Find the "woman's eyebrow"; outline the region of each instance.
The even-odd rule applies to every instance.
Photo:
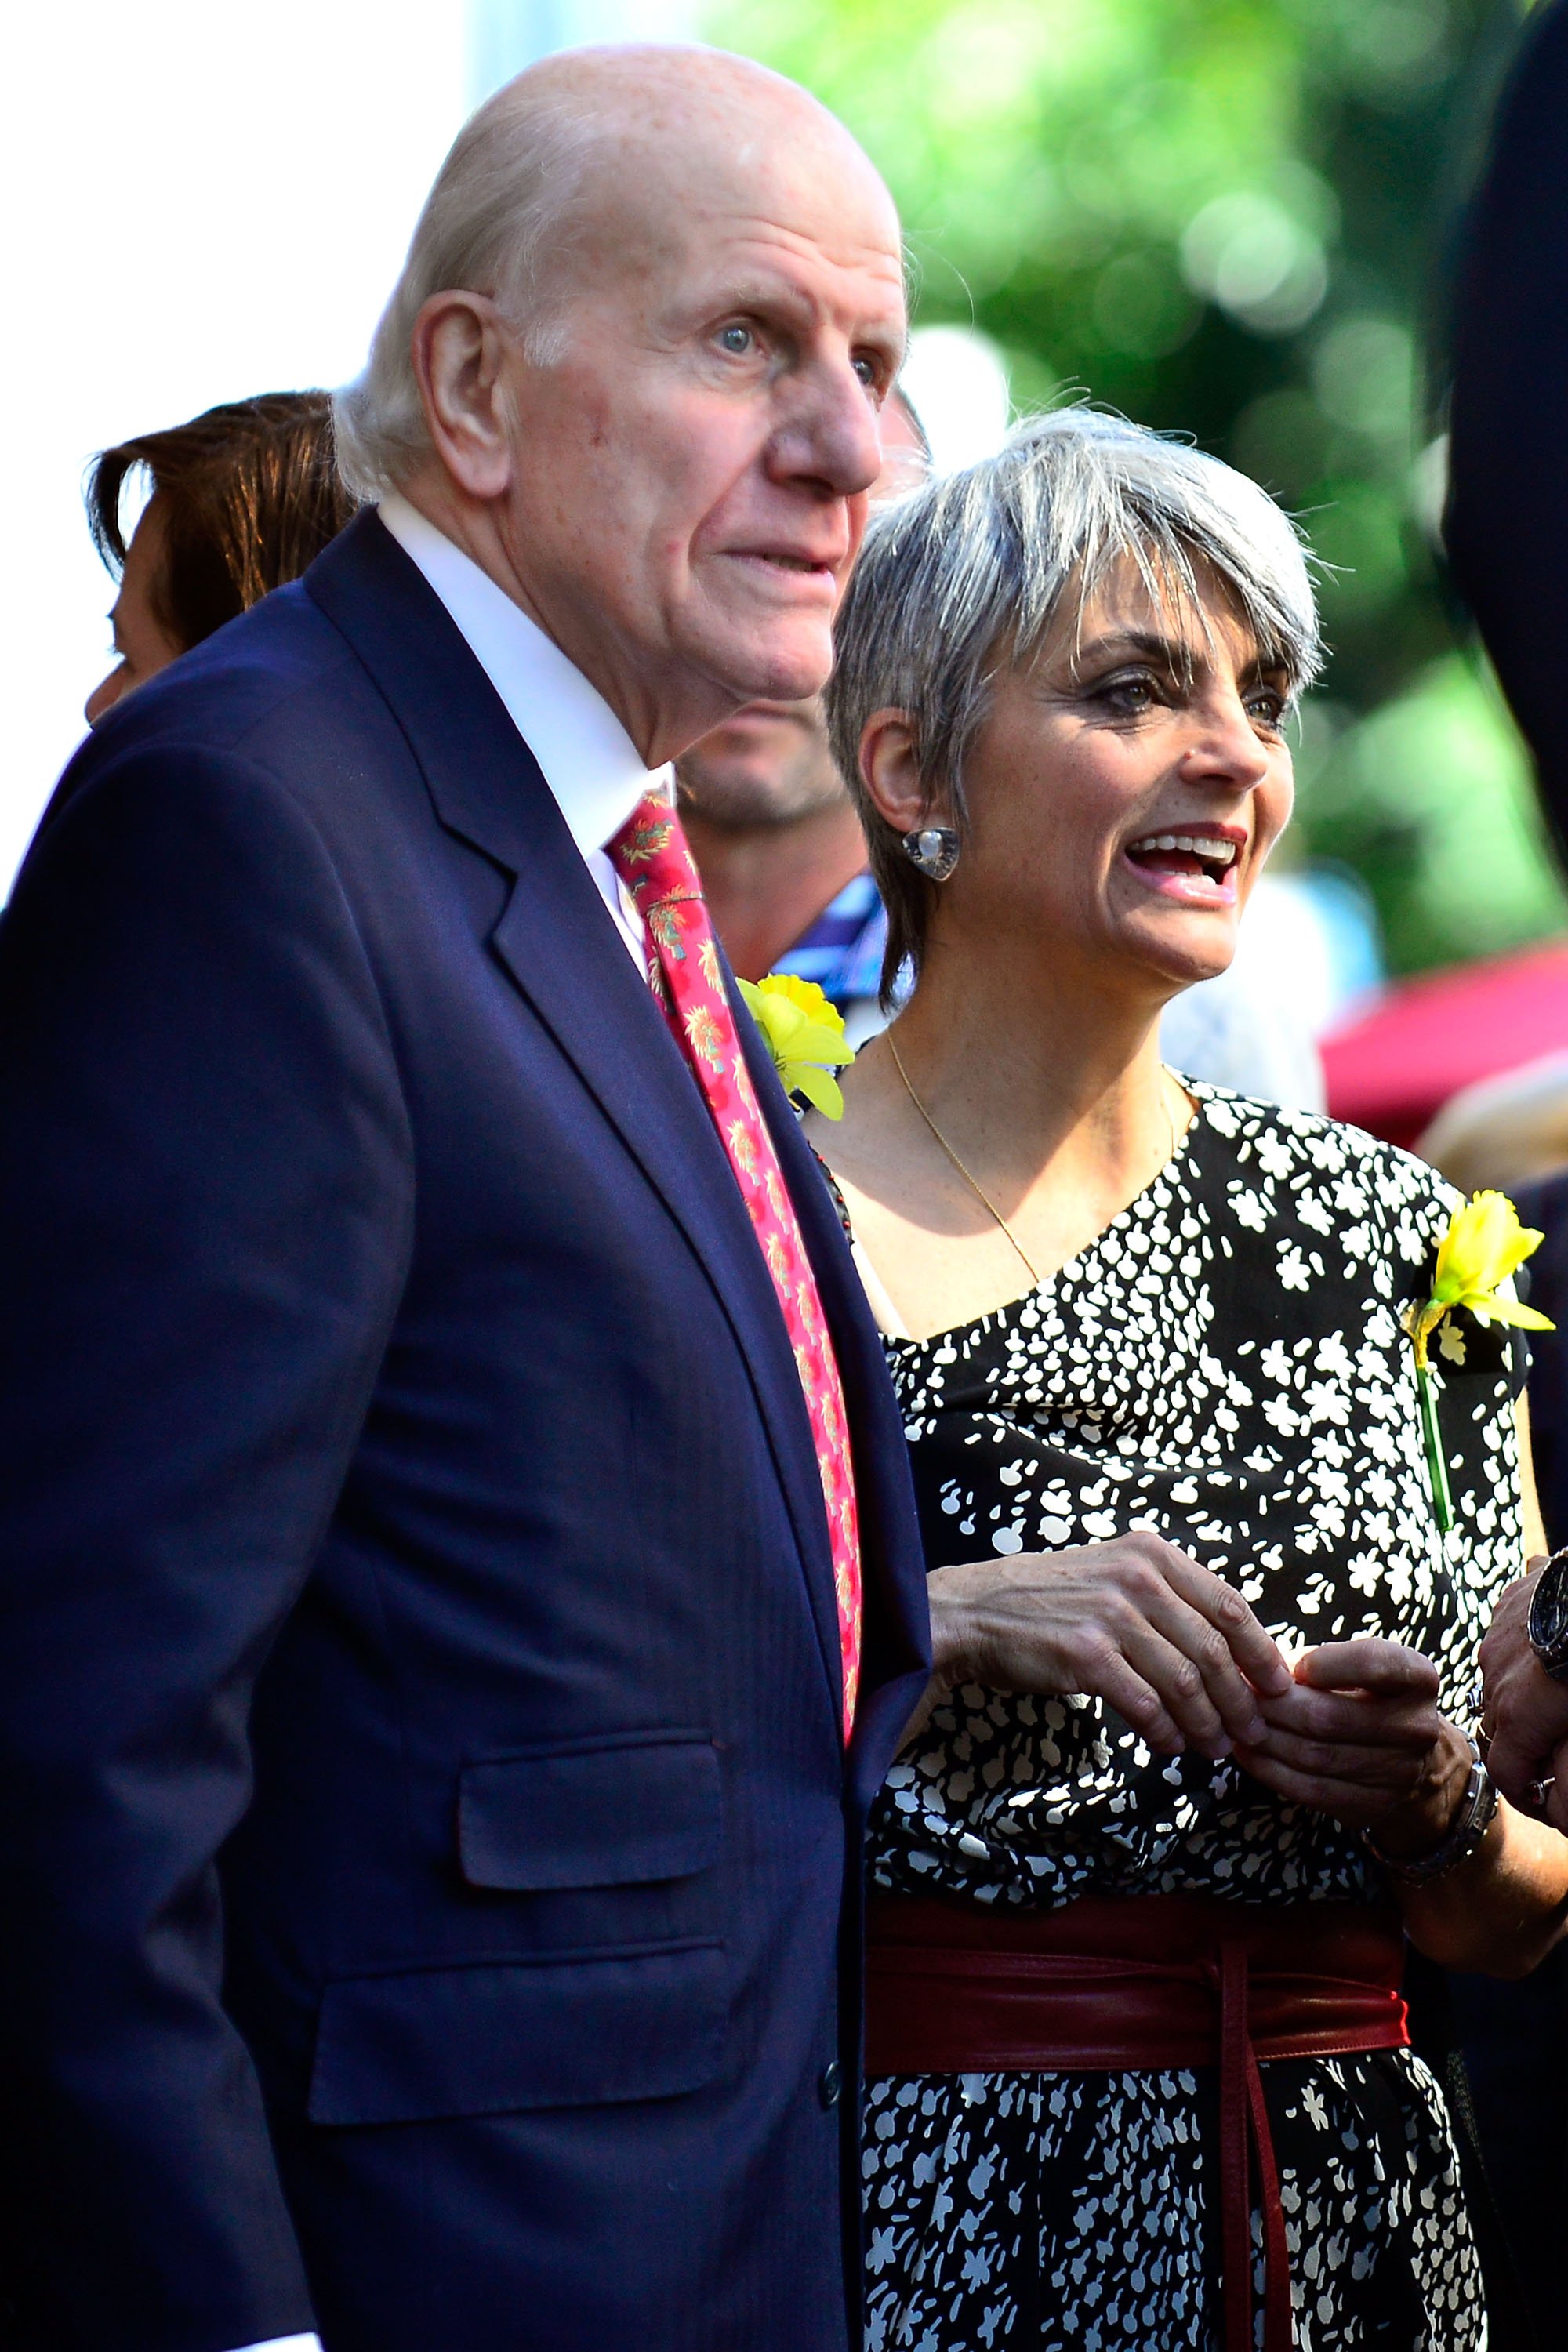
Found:
[[[1210,657],[1205,650],[1183,639],[1171,638],[1157,632],[1113,630],[1074,649],[1074,670],[1077,675],[1098,660],[1121,654],[1134,653],[1156,662],[1172,672],[1196,677],[1209,667]],[[1235,673],[1239,680],[1253,681],[1288,677],[1289,666],[1278,656],[1258,652]]]
[[[1075,647],[1075,667],[1080,669],[1086,665],[1117,652],[1137,653],[1175,670],[1194,669],[1202,666],[1205,657],[1201,650],[1184,640],[1173,639],[1153,632],[1115,630]]]

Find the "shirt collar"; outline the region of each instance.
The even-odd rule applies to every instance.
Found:
[[[394,493],[380,502],[380,520],[437,594],[483,668],[544,775],[579,852],[585,856],[606,845],[620,831],[643,796],[651,793],[673,799],[672,768],[647,770],[626,730],[599,692],[552,641],[477,564],[406,499]]]

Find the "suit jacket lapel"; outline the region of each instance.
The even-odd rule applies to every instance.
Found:
[[[541,772],[469,647],[420,573],[372,514],[359,519],[312,568],[305,584],[368,667],[410,744],[442,823],[515,877],[510,897],[488,944],[574,1066],[704,1265],[748,1363],[796,1532],[831,1695],[837,1705],[841,1668],[831,1559],[815,1444],[785,1326],[747,1213],[704,1101],[660,1011],[619,939]]]
[[[825,1664],[836,1700],[842,1684],[831,1554],[814,1439],[784,1318],[742,1196],[707,1108],[662,1013],[618,940],[609,930],[590,877],[569,841],[576,882],[596,904],[579,919],[563,919],[564,889],[538,890],[535,876],[521,877],[490,943],[521,990],[573,1061],[704,1264],[749,1363],[791,1509]]]

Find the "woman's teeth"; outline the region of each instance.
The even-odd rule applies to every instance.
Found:
[[[1171,870],[1193,872],[1201,869],[1215,881],[1221,881],[1238,858],[1238,845],[1225,837],[1201,835],[1168,833],[1142,838],[1129,845],[1128,856],[1141,862],[1155,863],[1180,860]]]
[[[1197,856],[1202,860],[1227,866],[1234,862],[1237,845],[1227,840],[1194,835],[1172,835],[1151,836],[1134,845],[1137,851],[1181,849]]]

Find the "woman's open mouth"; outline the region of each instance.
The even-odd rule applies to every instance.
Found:
[[[1123,856],[1143,884],[1166,896],[1207,907],[1235,905],[1237,875],[1245,835],[1227,828],[1150,834],[1128,845]]]

